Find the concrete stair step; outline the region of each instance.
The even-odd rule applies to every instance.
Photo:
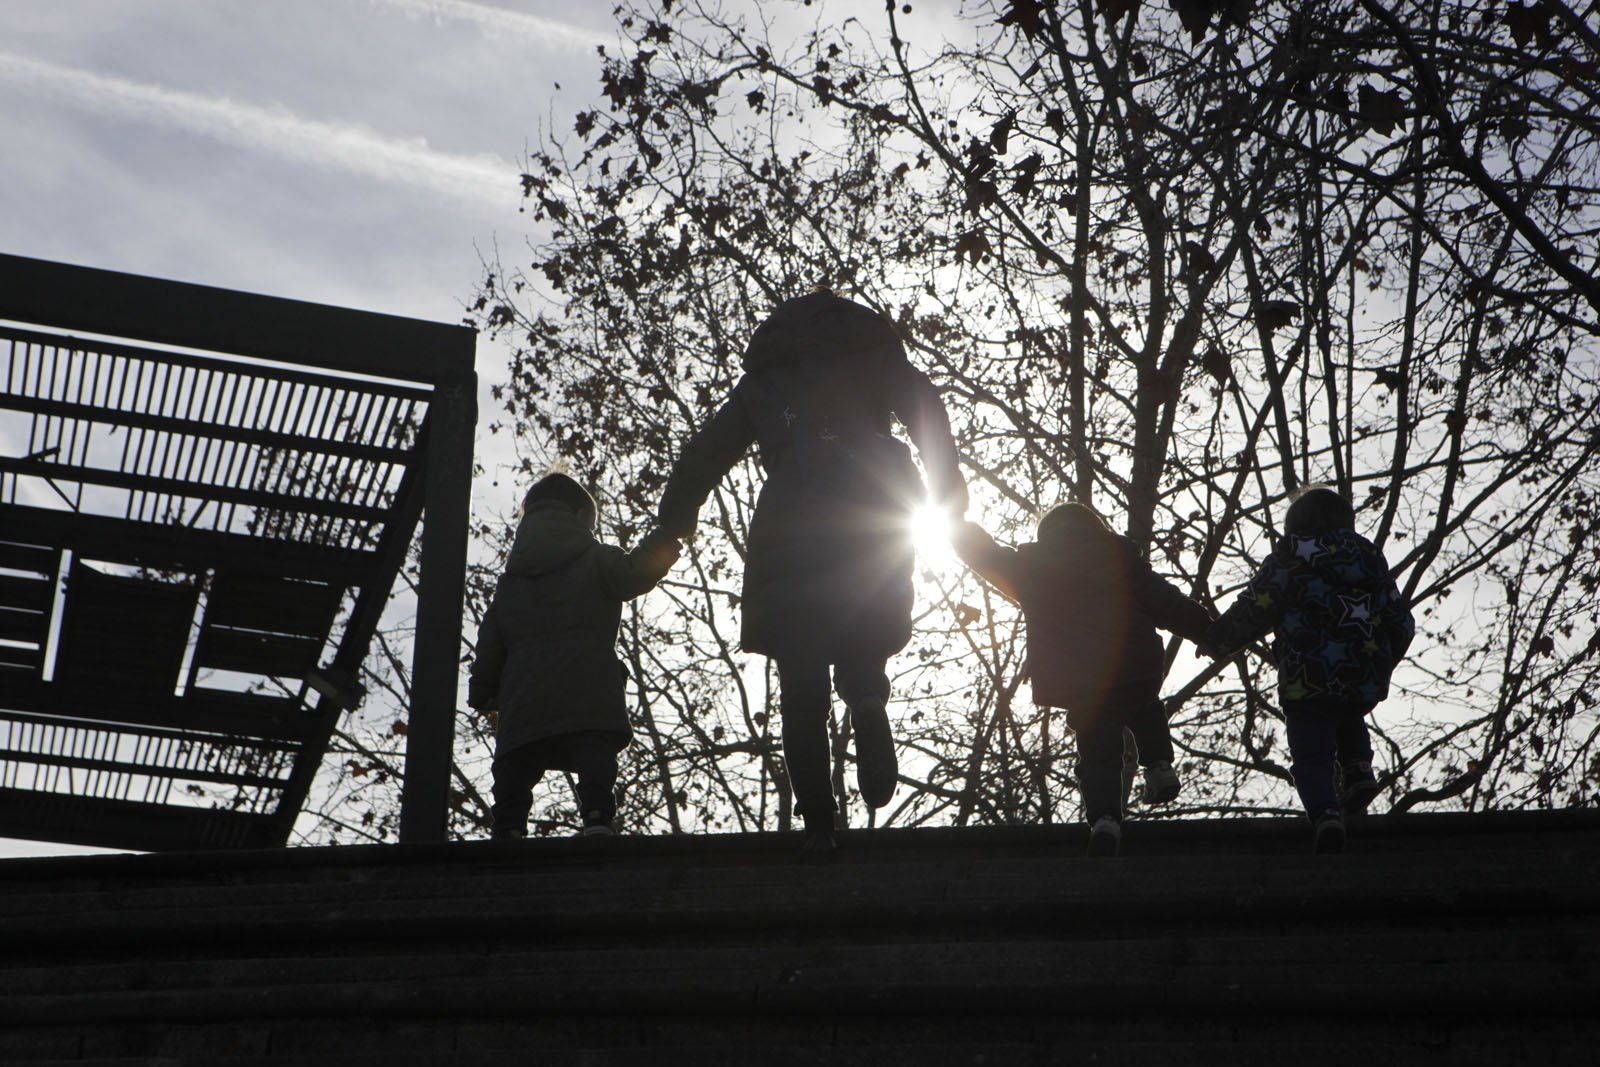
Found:
[[[1081,827],[847,833],[840,864],[827,869],[793,866],[794,837],[766,835],[84,858],[0,863],[0,1063],[709,1063],[803,1064],[1228,1063],[1454,1063],[1587,1062],[1600,1029],[1600,813],[1412,817],[1363,823],[1343,857],[1310,857],[1304,824],[1283,820],[1145,824],[1130,829],[1128,855],[1110,862],[1083,858]]]
[[[461,1020],[350,1020],[332,1027],[326,1019],[289,1017],[265,1022],[216,1022],[184,1026],[105,1027],[97,1026],[0,1028],[0,1063],[17,1064],[97,1063],[102,1064],[446,1064],[861,1064],[866,1065],[1115,1063],[1178,1067],[1195,1063],[1305,1065],[1362,1063],[1539,1064],[1588,1061],[1593,1028],[1561,1020],[1539,1019],[1536,1029],[1497,1014],[1449,1022],[1372,1017],[1347,1019],[1278,1015],[1242,1022],[1195,1015],[1167,1016],[1066,1011],[1048,1017],[996,1012],[981,1020],[875,1018],[758,1020],[696,1017],[620,1021],[612,1018]]]
[[[1458,1065],[1465,1067],[1544,1067],[1556,1056],[1586,1056],[1593,1048],[1582,1043],[1494,1044],[1360,1043],[1339,1045],[1336,1052],[1310,1053],[1302,1041],[1198,1046],[1185,1043],[1064,1046],[1031,1044],[895,1045],[880,1047],[818,1047],[754,1046],[723,1050],[623,1047],[554,1050],[543,1055],[522,1051],[440,1051],[413,1055],[305,1054],[229,1057],[225,1062],[240,1067],[282,1067],[289,1059],[304,1067],[555,1067],[604,1067],[645,1063],[658,1067],[746,1067],[754,1062],[770,1067],[925,1067],[1056,1067],[1065,1062],[1093,1063],[1097,1067],[1191,1067],[1198,1062],[1226,1063],[1238,1067],[1281,1067],[1288,1063],[1338,1066],[1350,1062]],[[188,1067],[219,1062],[209,1055],[85,1059],[70,1061],[81,1067]],[[8,1061],[8,1067],[47,1067],[63,1062],[57,1059]]]
[[[170,897],[108,894],[71,902],[46,897],[14,898],[0,916],[0,940],[12,954],[94,952],[187,944],[344,944],[388,941],[402,931],[413,940],[494,942],[504,937],[614,940],[633,936],[691,940],[705,930],[718,938],[770,931],[776,920],[795,933],[896,935],[921,930],[982,934],[1008,930],[1091,931],[1098,923],[1161,924],[1297,923],[1435,921],[1504,915],[1593,915],[1600,910],[1600,882],[1593,863],[1528,868],[1465,864],[1452,872],[1370,870],[1322,861],[1300,869],[1230,870],[1220,867],[1182,877],[1157,869],[994,871],[965,871],[919,878],[831,879],[827,872],[796,872],[777,884],[739,884],[687,876],[668,882],[561,886],[542,880],[519,893],[514,887],[479,896],[442,884],[421,896],[365,895],[346,886],[333,893],[195,891]]]
[[[379,955],[357,958],[287,958],[148,961],[95,967],[23,968],[0,971],[0,1024],[159,1019],[194,1021],[298,1015],[405,1018],[422,1012],[462,1017],[526,1014],[575,1015],[910,1012],[1047,1009],[1064,1003],[1113,1009],[1130,1002],[1147,1011],[1311,1011],[1303,1002],[1325,997],[1329,1012],[1399,1012],[1448,1008],[1559,1013],[1590,1002],[1591,988],[1600,978],[1600,935],[1554,928],[1535,938],[1522,931],[1461,937],[1458,933],[1272,938],[998,942],[846,946],[465,954]]]
[[[0,899],[44,883],[59,892],[102,888],[131,879],[146,887],[278,882],[305,885],[317,882],[374,879],[396,882],[429,877],[440,867],[462,877],[491,879],[530,868],[645,871],[694,867],[745,869],[790,866],[800,838],[796,834],[755,833],[664,836],[623,836],[607,840],[558,838],[509,843],[480,841],[434,845],[372,845],[228,852],[228,863],[217,864],[217,853],[92,856],[9,860],[0,865]],[[1352,823],[1351,853],[1358,855],[1544,852],[1568,846],[1595,847],[1600,811],[1372,815]],[[1081,825],[855,830],[841,832],[840,870],[858,865],[1082,858],[1087,833]],[[1129,858],[1194,857],[1205,863],[1222,856],[1301,856],[1309,849],[1309,831],[1303,819],[1240,818],[1130,822],[1125,852]]]

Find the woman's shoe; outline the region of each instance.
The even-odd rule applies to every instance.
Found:
[[[831,830],[808,830],[804,832],[803,842],[797,857],[797,862],[807,866],[831,865],[837,858],[837,842]]]
[[[882,703],[873,702],[850,708],[850,712],[855,735],[858,785],[863,800],[874,809],[882,808],[892,800],[898,781],[898,766],[893,735],[885,707]]]

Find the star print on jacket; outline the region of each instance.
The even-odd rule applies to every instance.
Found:
[[[1325,696],[1341,703],[1371,705],[1387,698],[1390,675],[1407,650],[1414,634],[1414,618],[1390,575],[1383,553],[1353,529],[1327,531],[1314,537],[1283,537],[1232,605],[1211,629],[1212,642],[1232,650],[1273,632],[1271,652],[1278,669],[1280,700],[1302,701]]]

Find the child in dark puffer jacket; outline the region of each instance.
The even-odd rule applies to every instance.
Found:
[[[1132,542],[1110,531],[1098,515],[1084,504],[1069,503],[1053,508],[1039,520],[1035,542],[1011,548],[999,545],[980,527],[969,522],[958,528],[954,544],[966,564],[1021,606],[1027,629],[1028,665],[1035,703],[1065,709],[1078,746],[1078,774],[1093,855],[1116,855],[1122,836],[1122,730],[1132,727],[1143,757],[1171,773],[1172,751],[1165,712],[1158,695],[1164,671],[1163,646],[1155,630],[1158,626],[1193,640],[1203,637],[1212,621],[1207,610],[1153,572]]]
[[[1271,655],[1276,664],[1295,785],[1313,825],[1316,852],[1339,852],[1345,840],[1343,814],[1364,811],[1378,792],[1365,716],[1387,696],[1391,673],[1404,656],[1414,634],[1414,618],[1394,582],[1383,554],[1354,529],[1354,513],[1350,503],[1328,486],[1308,486],[1295,495],[1285,519],[1283,536],[1237,599],[1212,628],[1205,650],[1222,656],[1273,632]]]

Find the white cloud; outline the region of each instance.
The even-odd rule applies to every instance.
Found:
[[[561,21],[468,0],[372,0],[377,3],[402,10],[410,14],[445,19],[454,19],[472,22],[491,32],[511,34],[539,44],[559,43],[589,50],[608,41],[598,33]]]
[[[458,155],[433,150],[423,138],[404,139],[385,136],[362,126],[307,119],[278,106],[266,107],[164,87],[47,62],[0,50],[0,82],[9,82],[27,92],[94,112],[166,126],[293,160],[448,195],[479,205],[504,205],[514,201],[518,171],[508,163],[487,155]]]

